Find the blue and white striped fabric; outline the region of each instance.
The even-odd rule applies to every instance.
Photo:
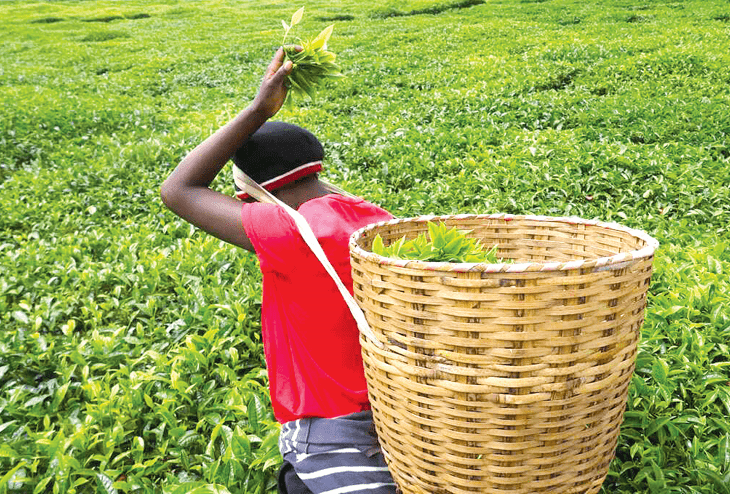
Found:
[[[371,412],[367,411],[333,419],[307,418],[290,422],[283,425],[279,442],[279,446],[284,460],[291,463],[298,477],[315,494],[395,494],[396,487],[388,470],[378,443]]]

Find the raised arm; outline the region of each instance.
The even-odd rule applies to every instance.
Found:
[[[286,75],[291,71],[291,62],[284,63],[284,50],[279,49],[268,67],[257,95],[251,105],[189,153],[164,182],[161,187],[161,196],[165,205],[177,215],[218,238],[253,252],[253,247],[241,225],[241,201],[210,189],[209,185],[235,152],[260,126],[277,113],[285,101],[287,89],[284,83]]]

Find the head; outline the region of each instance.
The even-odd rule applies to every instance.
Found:
[[[316,178],[317,174],[322,168],[322,161],[324,154],[322,145],[312,133],[298,126],[282,122],[266,122],[235,152],[233,158],[234,165],[267,190],[274,192],[283,188],[289,188]],[[236,183],[237,198],[245,200],[251,196]]]

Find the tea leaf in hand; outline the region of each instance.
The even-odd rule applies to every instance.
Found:
[[[304,9],[304,7],[302,7],[294,13],[291,20],[291,27],[292,27],[299,23],[303,17]]]
[[[330,25],[323,30],[311,43],[311,47],[316,50],[321,48],[323,50],[327,50],[327,43],[334,29],[334,25]]]
[[[317,89],[329,78],[343,77],[340,67],[335,63],[336,55],[331,52],[327,51],[327,45],[335,25],[330,25],[320,32],[317,37],[310,41],[299,40],[301,49],[293,45],[286,45],[285,42],[291,28],[302,20],[303,12],[303,7],[292,16],[292,24],[288,25],[282,20],[285,32],[283,42],[286,59],[292,61],[293,67],[287,79],[290,89],[290,93],[302,97],[306,96],[313,100]]]

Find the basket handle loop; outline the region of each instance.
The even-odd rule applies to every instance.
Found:
[[[359,331],[381,350],[385,345],[375,336],[367,321],[363,312],[354,299],[327,258],[315,235],[304,217],[297,211],[278,199],[271,193],[254,181],[237,167],[233,167],[234,179],[239,188],[244,189],[251,196],[261,202],[266,202],[279,205],[292,217],[303,239],[321,263],[327,272],[332,278],[345,301],[356,322]],[[342,190],[334,186],[330,186],[331,190],[337,191]]]

